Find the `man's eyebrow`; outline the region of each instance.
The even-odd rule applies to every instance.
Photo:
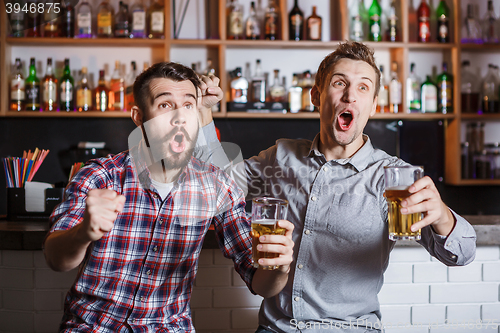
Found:
[[[154,101],[160,97],[163,96],[170,96],[173,94],[169,92],[162,92],[160,93],[153,98],[153,102]],[[191,94],[187,93],[189,94],[185,94],[185,97],[188,98],[192,98],[196,100],[196,99],[195,95]]]
[[[342,73],[338,73],[334,72],[332,75],[332,79],[335,76],[340,76],[344,78],[346,78],[346,75]],[[365,76],[361,77],[361,79],[362,79],[365,80],[363,79],[369,80],[373,85],[373,80],[368,77],[363,77]]]

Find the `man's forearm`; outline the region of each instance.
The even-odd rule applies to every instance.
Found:
[[[288,272],[283,272],[280,270],[266,270],[258,269],[255,273],[252,280],[252,288],[254,292],[265,298],[273,297],[279,293],[285,286],[288,280]]]
[[[44,252],[47,263],[49,267],[56,271],[68,271],[77,267],[84,259],[87,249],[90,244],[90,241],[84,240],[78,235],[79,224],[71,229],[62,231],[56,231],[47,237],[45,243]]]

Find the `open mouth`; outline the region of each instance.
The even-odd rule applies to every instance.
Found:
[[[185,138],[184,134],[180,133],[174,135],[170,142],[170,146],[173,152],[178,153],[180,153],[184,151],[186,147],[186,144],[184,138]]]
[[[351,111],[343,111],[338,117],[338,122],[342,130],[347,130],[352,127],[353,121],[353,113],[352,115]]]

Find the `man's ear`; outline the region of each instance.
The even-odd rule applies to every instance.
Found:
[[[311,93],[311,101],[314,106],[319,107],[320,107],[320,95],[319,88],[316,86],[318,85],[314,85],[311,90],[310,95]]]
[[[142,111],[138,107],[134,105],[131,110],[131,117],[136,126],[140,127],[143,123],[144,120],[143,119],[144,115]]]
[[[376,110],[378,103],[378,96],[376,96],[373,103],[371,112],[370,113],[370,117],[374,116],[376,112]]]

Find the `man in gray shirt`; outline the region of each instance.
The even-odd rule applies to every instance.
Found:
[[[377,295],[383,285],[383,274],[387,267],[390,253],[396,243],[388,239],[388,207],[383,195],[384,187],[383,167],[390,165],[406,165],[405,161],[374,148],[369,138],[363,132],[369,118],[375,114],[380,83],[380,72],[375,63],[372,50],[361,43],[345,42],[323,60],[318,69],[314,86],[311,92],[312,102],[320,109],[320,132],[313,141],[281,139],[275,145],[256,156],[237,164],[228,161],[217,141],[211,115],[201,114],[205,144],[209,144],[212,149],[199,153],[226,170],[247,193],[247,199],[265,195],[286,199],[290,202],[288,218],[295,226],[293,239],[295,243],[294,258],[286,286],[277,296],[264,299],[259,314],[259,332],[375,332],[380,330],[381,313]],[[434,257],[449,266],[466,265],[474,259],[476,235],[471,225],[444,204],[434,183],[428,176],[413,183],[409,190],[413,194],[402,202],[402,214],[422,212],[425,217],[411,228],[422,229],[422,238],[419,242]],[[222,99],[222,91],[217,87],[218,79],[204,78],[203,95],[212,95],[214,100]]]

